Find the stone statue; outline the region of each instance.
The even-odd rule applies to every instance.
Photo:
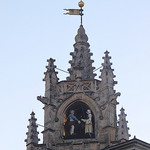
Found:
[[[92,117],[91,110],[88,109],[86,112],[88,116],[88,119],[81,119],[84,123],[85,121],[85,134],[89,133],[93,133],[92,121]]]

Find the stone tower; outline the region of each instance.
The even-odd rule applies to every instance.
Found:
[[[79,27],[79,28],[75,37],[74,51],[70,53],[73,59],[69,61],[70,65],[69,71],[69,75],[66,80],[60,81],[57,76],[56,68],[55,63],[54,65],[55,60],[51,58],[47,61],[48,63],[43,81],[45,81],[45,96],[38,96],[37,99],[44,104],[44,129],[42,133],[43,135],[43,143],[38,145],[38,136],[36,120],[32,111],[29,127],[28,125],[27,139],[26,140],[27,150],[129,150],[133,149],[140,150],[150,150],[150,145],[141,141],[137,139],[129,140],[129,137],[127,125],[126,116],[122,107],[118,122],[117,117],[116,108],[118,103],[117,98],[121,94],[115,91],[114,87],[117,82],[113,79],[115,78],[114,71],[112,68],[111,58],[107,50],[104,54],[102,67],[99,73],[100,79],[95,79],[96,75],[93,70],[95,69],[92,64],[94,62],[91,58],[92,54],[89,48],[88,37],[82,24]]]
[[[108,51],[106,51],[104,57],[103,56],[104,61],[102,64],[102,68],[100,71],[100,80],[95,79],[96,74],[93,73],[94,67],[92,66],[93,60],[91,60],[91,56],[93,55],[90,51],[89,47],[88,38],[85,32],[83,25],[81,24],[75,37],[74,52],[71,52],[72,60],[68,62],[72,65],[68,70],[70,75],[65,81],[59,81],[57,76],[56,67],[54,64],[55,60],[51,58],[48,61],[48,66],[46,66],[47,70],[46,70],[44,79],[45,83],[45,96],[39,96],[36,98],[44,104],[44,122],[43,141],[47,148],[60,150],[63,149],[85,149],[90,150],[103,148],[109,145],[117,140],[117,121],[116,112],[117,98],[120,94],[115,91],[114,86],[118,82],[114,81],[115,76],[111,67],[112,63],[110,61],[111,58]],[[72,118],[73,115],[76,118]]]

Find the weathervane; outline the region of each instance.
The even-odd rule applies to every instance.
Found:
[[[63,13],[66,15],[80,15],[81,17],[81,26],[82,24],[82,17],[84,14],[83,13],[83,9],[82,9],[84,6],[84,2],[82,0],[78,3],[78,7],[79,5],[80,9],[63,9],[69,12]]]

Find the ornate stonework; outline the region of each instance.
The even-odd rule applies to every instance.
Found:
[[[90,53],[88,39],[83,26],[81,25],[75,38],[74,50],[71,54],[72,60],[68,62],[72,65],[69,69],[69,77],[64,81],[59,81],[57,76],[56,67],[54,64],[55,60],[51,58],[48,60],[48,64],[44,79],[45,83],[45,96],[38,96],[37,99],[44,104],[44,131],[42,132],[43,136],[43,144],[38,144],[38,134],[34,132],[35,141],[33,140],[31,135],[33,127],[36,132],[36,126],[32,127],[32,122],[29,127],[29,131],[27,134],[27,150],[93,150],[112,149],[118,145],[123,149],[122,145],[118,144],[125,142],[126,143],[129,138],[128,130],[124,112],[122,109],[119,124],[117,118],[116,107],[118,103],[117,98],[121,94],[115,91],[114,86],[118,83],[114,80],[115,76],[113,72],[114,70],[111,68],[112,64],[110,61],[111,58],[108,51],[106,51],[103,58],[104,62],[100,71],[100,81],[94,78],[96,74],[93,73],[94,67],[92,66],[93,60],[91,60],[92,53]],[[30,120],[35,120],[32,116]],[[128,148],[124,148],[125,150],[129,150]]]

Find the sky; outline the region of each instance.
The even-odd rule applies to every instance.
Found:
[[[44,95],[44,83],[42,80],[46,71],[47,59],[52,58],[56,59],[55,65],[61,69],[66,70],[71,66],[68,62],[71,58],[70,54],[73,50],[74,39],[80,24],[80,17],[63,15],[65,8],[78,8],[78,0],[72,0],[54,1],[50,0],[0,0],[0,91],[1,95],[0,100],[1,104],[0,113],[0,149],[10,150],[17,150],[26,149],[25,142],[28,122],[31,112],[34,111],[37,119],[37,123],[43,125],[44,114],[43,109],[43,105],[35,98],[40,95]],[[150,143],[150,116],[150,98],[149,94],[150,88],[150,38],[150,0],[85,0],[84,14],[83,21],[83,25],[89,38],[90,48],[93,54],[92,58],[94,61],[93,66],[97,68],[103,63],[103,57],[106,50],[110,52],[112,67],[116,76],[115,80],[119,82],[115,87],[116,92],[122,92],[118,100],[117,113],[120,112],[121,107],[124,107],[128,122],[129,131],[131,140],[135,136],[143,141]],[[58,77],[62,80],[66,79],[67,74],[59,71]],[[37,131],[41,132],[44,129],[40,126]],[[42,143],[42,133],[39,136],[41,140],[39,143]],[[97,70],[97,79],[100,74]]]

